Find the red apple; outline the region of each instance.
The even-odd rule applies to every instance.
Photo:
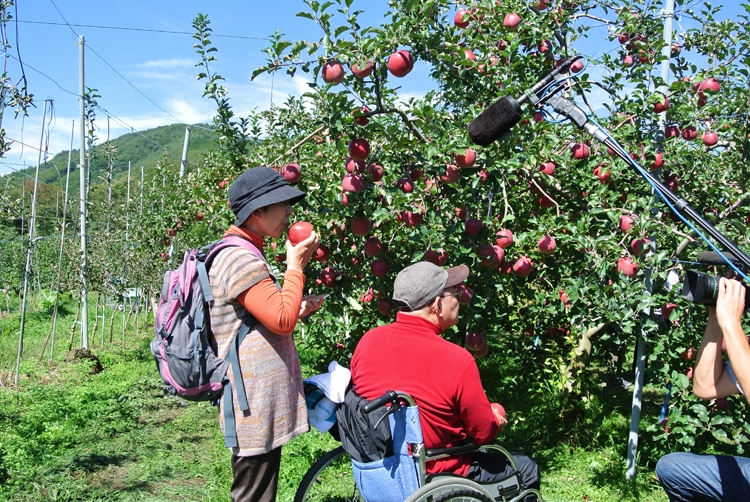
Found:
[[[312,258],[319,262],[325,262],[330,254],[330,249],[325,245],[321,244],[316,250]]]
[[[485,344],[485,338],[481,333],[477,332],[471,332],[466,335],[465,342],[465,347],[467,350],[474,351],[480,350]]]
[[[466,233],[472,236],[476,236],[482,230],[483,226],[483,222],[475,218],[467,218],[465,225],[465,229]]]
[[[370,152],[370,147],[369,143],[366,139],[362,138],[358,138],[353,140],[349,143],[348,150],[349,156],[353,159],[359,161],[364,161]]]
[[[361,193],[364,188],[364,180],[362,176],[356,172],[352,174],[348,174],[343,178],[342,185],[343,191],[348,192]]]
[[[384,169],[382,166],[375,164],[369,164],[366,169],[370,175],[372,180],[375,182],[381,181],[384,175]]]
[[[466,28],[469,24],[470,19],[467,11],[463,9],[459,9],[456,13],[454,17],[454,24],[461,28]]]
[[[623,44],[627,43],[630,39],[630,35],[627,33],[622,33],[617,35],[618,42],[621,44]]]
[[[320,276],[321,283],[326,287],[332,287],[335,285],[338,275],[336,271],[330,267],[326,267],[321,271]]]
[[[390,300],[384,299],[380,299],[378,303],[378,311],[381,315],[385,316],[389,315],[391,311],[393,308],[393,304]]]
[[[638,264],[634,262],[629,258],[625,257],[618,258],[617,267],[618,272],[622,272],[626,276],[631,278],[636,276],[638,271]]]
[[[454,209],[454,213],[459,220],[464,221],[466,218],[466,206],[465,204],[461,207],[455,207]]]
[[[471,288],[464,284],[462,284],[455,286],[456,296],[459,303],[464,305],[470,303],[473,297],[473,292]]]
[[[405,210],[400,213],[401,220],[408,226],[411,227],[415,227],[422,224],[424,221],[424,215],[421,213],[413,212]]]
[[[521,22],[521,18],[515,13],[510,13],[505,15],[503,22],[503,24],[508,31],[516,31],[518,26]]]
[[[424,172],[422,169],[411,169],[409,173],[410,178],[414,181],[416,181],[423,177]]]
[[[372,228],[372,224],[369,218],[363,217],[357,217],[352,220],[351,225],[351,229],[353,234],[359,236],[364,236],[370,233]]]
[[[550,176],[552,176],[556,168],[556,164],[553,162],[549,161],[542,163],[539,167],[539,171],[540,171]]]
[[[360,116],[355,118],[355,121],[358,125],[363,126],[367,125],[369,122],[369,117],[364,116]],[[368,106],[363,106],[360,110],[363,114],[367,114],[371,111]]]
[[[715,405],[717,410],[720,411],[728,412],[729,410],[729,405],[728,401],[726,397],[721,397],[716,399]]]
[[[478,351],[472,352],[472,355],[476,358],[474,359],[478,359],[482,358],[487,355],[489,348],[486,342],[485,343]]]
[[[342,65],[338,62],[326,62],[322,68],[322,77],[325,82],[331,84],[339,84],[343,80],[344,76],[344,69]]]
[[[460,176],[460,172],[458,167],[454,165],[448,164],[446,167],[445,175],[440,176],[440,180],[446,183],[451,184],[456,182]]]
[[[635,61],[632,55],[628,54],[623,57],[622,62],[624,66],[628,67],[632,67]]]
[[[672,303],[668,303],[662,307],[661,310],[662,315],[666,321],[669,321],[670,319],[671,314],[677,306],[676,304]],[[688,360],[692,358],[692,353],[694,350],[691,346],[689,350],[691,351],[690,357],[685,360]]]
[[[169,253],[165,252],[163,252],[159,255],[161,259],[164,262],[168,261],[169,257]]]
[[[195,216],[195,220],[199,222],[203,220],[205,218],[201,210],[197,211]]]
[[[351,66],[351,70],[354,76],[359,79],[363,79],[367,77],[372,73],[373,69],[373,63],[369,60],[363,65],[359,64],[361,63],[356,63]]]
[[[681,51],[681,45],[677,42],[675,42],[671,44],[670,50],[670,54],[673,58],[674,57],[679,55]]]
[[[464,154],[455,153],[454,156],[455,163],[458,167],[463,168],[468,168],[472,167],[475,163],[477,156],[476,151],[470,148],[467,148]]]
[[[701,92],[715,93],[719,91],[721,87],[718,81],[711,77],[710,77],[695,85],[696,91]]]
[[[632,229],[634,221],[634,218],[628,215],[621,215],[620,221],[619,223],[619,227],[623,232],[627,232]]]
[[[499,265],[498,268],[498,273],[508,275],[506,274],[510,274],[513,271],[511,262],[502,261]]]
[[[301,179],[301,169],[299,165],[294,163],[290,163],[282,166],[280,173],[285,179],[289,183],[295,183]]]
[[[375,259],[371,264],[371,270],[372,274],[376,277],[383,277],[387,275],[389,267],[388,262],[382,259]]]
[[[573,145],[571,150],[574,158],[579,160],[588,159],[589,155],[589,150],[588,146],[584,143],[577,143]]]
[[[387,66],[392,75],[399,78],[406,76],[413,68],[414,63],[410,52],[402,49],[395,52],[388,59]]]
[[[685,372],[686,377],[687,375],[688,380],[692,380],[694,372],[694,368],[693,367],[689,367]]]
[[[660,168],[663,167],[664,163],[664,156],[663,152],[657,152],[654,156],[654,160],[650,167],[652,171]]]
[[[667,139],[680,136],[681,132],[678,126],[676,125],[670,125],[665,127],[665,138]]]
[[[291,244],[295,246],[300,242],[308,238],[314,230],[312,224],[303,221],[295,223],[291,226],[288,232],[288,238]]]
[[[502,229],[495,234],[496,240],[497,245],[503,248],[506,248],[512,245],[513,241],[513,233],[508,229]]]
[[[647,239],[635,238],[631,242],[631,249],[634,255],[638,256],[642,254],[648,241]]]
[[[445,265],[447,261],[448,256],[445,250],[428,250],[425,254],[425,260],[436,265],[441,266]]]
[[[494,413],[503,417],[504,419],[506,417],[506,413],[504,408],[501,404],[494,402],[492,404],[491,402],[491,407]]]
[[[661,113],[666,111],[669,107],[669,101],[667,96],[661,94],[653,104],[655,114],[656,113]]]
[[[372,236],[365,241],[364,247],[364,251],[365,255],[369,257],[373,257],[379,255],[382,251],[382,244],[378,237]]]
[[[555,206],[555,204],[553,200],[547,196],[543,195],[541,195],[538,199],[538,203],[541,207],[546,208],[550,208]]]
[[[513,266],[513,271],[518,275],[522,277],[527,277],[531,272],[533,267],[533,263],[531,259],[527,256],[523,256],[517,260]]]
[[[604,164],[600,164],[593,170],[593,174],[599,179],[601,183],[606,184],[610,181],[611,173],[609,170],[602,169],[606,166]]]
[[[481,258],[480,266],[481,265],[488,268],[495,268],[503,261],[505,254],[503,248],[496,245],[487,245],[479,248],[479,252],[478,253]]]
[[[688,361],[692,360],[695,355],[695,351],[694,347],[690,346],[684,351],[680,355],[681,359]],[[677,306],[674,304],[668,304],[664,307],[662,307],[662,314],[665,319],[669,318],[669,314],[671,314],[672,309]],[[670,305],[674,306],[669,310],[667,314],[664,313],[666,308],[670,306]]]
[[[396,186],[401,189],[405,193],[411,193],[414,187],[413,182],[408,175],[404,175],[396,181]]]
[[[708,131],[702,135],[702,139],[703,141],[706,146],[712,146],[717,144],[719,139],[717,133],[713,131]]]
[[[570,67],[570,71],[573,73],[577,73],[581,71],[583,69],[584,65],[583,61],[579,60],[576,60],[576,61],[572,63]]]
[[[218,187],[221,189],[225,189],[228,185],[228,181],[226,178],[218,183]]]
[[[538,248],[541,253],[550,255],[553,254],[556,247],[556,242],[553,236],[543,236],[538,242]]]
[[[698,136],[698,132],[695,126],[688,126],[682,130],[682,136],[684,140],[690,141],[695,140]]]
[[[173,228],[168,228],[166,232],[168,236],[173,237],[177,235],[177,230]]]
[[[347,157],[345,165],[346,169],[348,173],[353,173],[357,172],[361,173],[365,171],[365,162],[363,161],[355,160],[350,157]]]

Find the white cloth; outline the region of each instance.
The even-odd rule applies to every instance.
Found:
[[[324,391],[325,395],[334,403],[343,403],[347,389],[351,380],[351,373],[349,369],[340,365],[337,361],[332,361],[329,365],[327,373],[316,375],[303,381],[306,383],[312,383]]]

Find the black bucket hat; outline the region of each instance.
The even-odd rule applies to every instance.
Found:
[[[228,193],[231,208],[236,217],[235,225],[242,225],[255,210],[272,204],[287,201],[294,205],[305,197],[307,194],[289,185],[282,175],[273,169],[268,167],[261,166],[249,169],[236,178],[229,188]]]

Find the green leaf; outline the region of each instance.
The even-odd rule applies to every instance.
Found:
[[[357,311],[361,311],[363,308],[361,304],[358,301],[351,297],[347,297],[347,300],[349,304],[353,309]]]

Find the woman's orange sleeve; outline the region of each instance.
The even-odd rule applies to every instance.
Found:
[[[283,287],[280,292],[270,277],[262,280],[239,295],[237,299],[255,319],[271,331],[280,335],[289,335],[293,332],[297,322],[302,300],[305,277],[302,273],[294,270],[289,270],[285,273]]]

